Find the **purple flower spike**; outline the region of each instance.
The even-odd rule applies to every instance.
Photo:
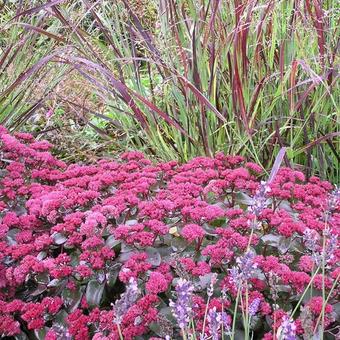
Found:
[[[318,233],[314,230],[312,229],[306,228],[304,232],[303,239],[305,243],[306,248],[313,252],[313,253],[316,252],[316,251],[318,247],[318,242],[320,237]]]
[[[243,282],[248,280],[253,276],[254,272],[254,271],[257,267],[257,263],[254,263],[255,254],[250,251],[247,251],[242,257],[238,257],[236,260],[237,264],[237,267],[233,267],[230,271],[232,279],[237,286],[240,286]]]
[[[199,340],[208,340],[209,336],[208,338],[208,335],[201,333],[199,335]]]
[[[334,259],[334,252],[336,251],[338,242],[338,236],[331,232],[329,228],[326,228],[323,232],[323,236],[326,241],[325,248],[324,250],[320,244],[322,240],[319,234],[314,230],[307,228],[304,233],[303,238],[306,248],[312,252],[312,256],[314,260],[317,265],[321,265],[324,260],[326,264]]]
[[[296,326],[294,322],[287,317],[284,317],[280,327],[279,326],[277,337],[281,340],[295,340],[297,339],[296,334]]]
[[[216,340],[220,339],[221,331],[223,328],[223,333],[226,334],[231,335],[231,328],[230,330],[231,319],[229,315],[227,315],[227,313],[223,311],[218,313],[215,306],[214,308],[210,309],[207,316],[207,319],[209,327],[209,331],[210,335],[209,336],[206,334],[200,333],[200,340],[205,340],[209,339]]]
[[[177,296],[177,302],[170,301],[170,305],[173,314],[177,321],[180,328],[182,329],[186,329],[190,320],[192,312],[192,305],[191,301],[193,293],[194,288],[191,282],[180,278],[175,288]]]
[[[207,294],[210,298],[213,294],[214,288],[215,283],[216,285],[217,279],[217,275],[218,274],[214,273],[211,278],[211,281],[209,287],[207,289]]]
[[[336,208],[340,201],[340,188],[336,187],[330,195],[328,201],[328,210],[331,212],[336,209]]]
[[[231,318],[227,313],[223,311],[221,314],[221,328],[223,325],[223,331],[229,335],[231,334],[231,327],[230,329],[231,322]]]
[[[267,183],[268,182],[261,182],[260,186],[255,195],[252,199],[252,203],[248,209],[249,212],[258,217],[262,211],[262,210],[266,208],[268,204],[267,199],[267,193],[270,192],[270,189]]]
[[[255,298],[251,303],[249,306],[249,315],[251,316],[255,316],[259,309],[261,301],[259,298]]]
[[[123,317],[132,305],[133,306],[138,297],[139,293],[139,288],[138,290],[137,282],[134,278],[130,278],[129,283],[129,284],[126,289],[125,293],[122,294],[120,299],[116,301],[113,305],[113,309],[115,312],[115,317],[114,322],[119,325],[122,321]]]
[[[327,263],[333,260],[334,256],[334,252],[336,251],[338,242],[337,243],[338,235],[334,234],[330,232],[329,228],[328,228],[324,230],[324,236],[326,239],[327,240],[326,245],[324,252],[325,262]]]
[[[222,319],[221,314],[216,311],[216,307],[215,307],[211,309],[210,308],[207,318],[209,326],[210,333],[212,338],[210,339],[214,340],[218,340],[219,338],[219,331],[221,324]]]

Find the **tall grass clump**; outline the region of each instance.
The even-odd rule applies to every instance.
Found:
[[[14,339],[55,340],[59,339],[86,340],[143,340],[190,340],[248,340],[252,339],[273,340],[337,339],[339,335],[339,262],[340,189],[313,175],[308,181],[302,172],[282,166],[284,148],[279,153],[268,177],[257,163],[247,162],[243,156],[229,156],[219,152],[213,157],[197,157],[183,164],[174,161],[153,163],[140,152],[126,152],[118,160],[102,159],[94,164],[73,163],[69,165],[50,154],[52,145],[46,141],[39,141],[27,133],[10,133],[0,125],[0,250],[0,337]]]
[[[0,6],[0,89],[1,96],[0,103],[0,121],[12,128],[17,128],[26,122],[38,110],[42,107],[44,102],[48,97],[62,77],[62,68],[58,67],[58,73],[51,63],[48,68],[41,69],[48,61],[52,60],[51,54],[56,46],[62,39],[49,32],[55,30],[58,23],[49,17],[48,13],[41,11],[30,15],[29,9],[23,21],[16,15],[25,10],[25,5],[21,2],[4,2]]]
[[[83,105],[77,107],[88,115],[88,123],[103,135],[113,126],[123,136],[122,147],[141,149],[162,159],[177,159],[184,161],[198,155],[212,156],[217,150],[235,154],[246,154],[267,169],[273,164],[273,157],[281,147],[287,147],[286,166],[299,165],[309,178],[313,173],[334,180],[339,176],[339,137],[338,42],[338,14],[335,1],[310,0],[306,1],[209,1],[177,0],[145,2],[128,0],[91,2],[86,0],[71,1],[52,1],[44,5],[39,2],[23,2],[10,19],[3,21],[3,27],[30,32],[30,36],[42,40],[41,45],[34,44],[39,60],[31,60],[34,68],[19,74],[2,89],[1,102],[11,102],[20,88],[28,86],[33,74],[44,74],[50,65],[57,66],[60,71],[55,78],[75,76],[82,80],[84,88],[92,90],[94,101],[101,101],[105,107],[101,113],[94,112]],[[19,113],[9,107],[3,115],[2,122],[15,128]],[[61,95],[60,101],[68,99]]]

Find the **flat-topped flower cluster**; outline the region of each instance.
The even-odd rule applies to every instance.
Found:
[[[311,338],[319,332],[332,332],[337,316],[334,306],[337,302],[340,252],[337,246],[340,223],[340,192],[328,182],[312,176],[307,182],[301,172],[282,167],[270,182],[264,182],[268,177],[257,164],[246,162],[243,157],[218,154],[213,158],[198,157],[185,164],[170,162],[154,164],[138,152],[124,153],[119,161],[104,159],[94,165],[78,164],[67,165],[51,155],[49,142],[35,140],[31,135],[23,133],[12,134],[0,127],[0,176],[0,335],[9,336],[24,334],[41,339],[132,339],[136,338],[171,339],[194,336],[203,339],[227,339],[237,332],[245,337],[253,333],[256,338],[277,339]]]

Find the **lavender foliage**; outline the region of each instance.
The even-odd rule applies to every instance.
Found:
[[[337,241],[338,235],[332,234],[329,229],[330,228],[328,228],[324,230],[324,236],[326,239],[327,240],[326,245],[324,251],[324,261],[327,263],[333,260],[334,256],[334,252],[336,251],[337,247]]]
[[[227,335],[231,335],[231,326],[230,328],[231,319],[229,315],[225,312],[223,311],[221,314],[221,328],[223,325],[223,333],[226,333]]]

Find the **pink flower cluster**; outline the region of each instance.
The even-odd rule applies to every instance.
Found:
[[[229,325],[233,317],[235,298],[240,291],[239,308],[244,308],[244,300],[253,305],[251,313],[265,324],[261,329],[271,329],[266,334],[259,332],[256,336],[275,340],[275,335],[291,318],[289,314],[309,284],[313,290],[314,297],[307,294],[302,301],[301,312],[293,316],[293,329],[297,336],[307,337],[312,328],[318,326],[320,311],[325,310],[324,326],[331,329],[336,317],[333,306],[339,291],[337,284],[340,276],[338,238],[340,227],[340,193],[328,182],[312,176],[307,182],[302,172],[282,167],[271,183],[264,199],[265,206],[255,217],[250,208],[265,176],[260,167],[239,156],[227,156],[221,153],[212,158],[198,157],[182,165],[172,162],[154,164],[137,151],[123,154],[120,161],[102,159],[96,165],[76,164],[67,165],[50,154],[51,145],[44,141],[37,141],[29,134],[17,133],[13,135],[0,126],[0,336],[12,336],[39,329],[48,340],[72,337],[76,339],[119,339],[119,330],[112,305],[120,297],[131,277],[137,281],[140,295],[134,304],[126,310],[120,326],[125,340],[140,336],[164,338],[168,336],[178,337],[180,331],[166,311],[178,278],[189,280],[194,284],[193,305],[198,330],[203,330],[205,308],[227,316]],[[217,288],[207,305],[207,283],[212,273],[216,274]],[[244,272],[243,259],[249,248],[252,252],[249,274]],[[241,287],[235,278],[235,273],[245,278]],[[322,300],[322,289],[326,293],[327,303]],[[221,288],[225,295],[221,299]],[[156,334],[154,324],[158,325]]]

